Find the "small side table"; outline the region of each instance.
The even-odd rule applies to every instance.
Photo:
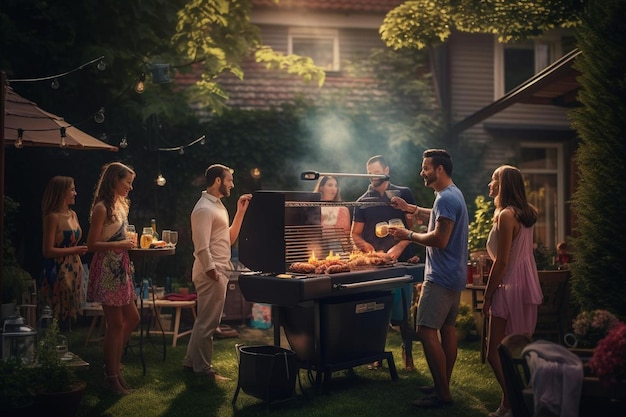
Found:
[[[87,317],[93,317],[86,338],[85,342],[85,346],[92,342],[99,342],[103,340],[105,325],[104,315],[102,307],[99,303],[87,303],[83,308],[83,315]],[[96,327],[98,327],[98,337],[93,337],[94,332]]]
[[[172,346],[175,347],[179,338],[190,334],[192,330],[187,330],[183,332],[180,332],[180,321],[183,308],[184,309],[190,309],[194,320],[196,319],[196,300],[184,301],[173,301],[163,299],[159,300],[144,300],[144,306],[152,307],[155,317],[157,325],[159,326],[162,334],[173,335]],[[161,308],[175,308],[174,328],[173,331],[163,329],[161,318]]]
[[[472,310],[483,315],[483,320],[480,337],[481,337],[481,362],[485,363],[486,359],[487,343],[486,338],[487,332],[486,328],[488,324],[487,315],[483,313],[482,307],[484,300],[483,296],[487,285],[481,285],[467,284],[465,289],[471,290],[472,302]]]
[[[134,264],[141,263],[141,268],[137,268],[135,271],[136,279],[137,283],[141,284],[145,278],[148,278],[148,261],[152,260],[156,262],[157,259],[162,256],[170,256],[175,254],[175,247],[164,247],[166,248],[144,249],[137,248],[129,250],[129,255]],[[144,376],[146,373],[146,368],[143,350],[143,342],[144,326],[143,319],[144,299],[140,298],[138,301],[138,306],[140,314],[140,326],[139,353],[141,359]],[[163,360],[165,360],[166,354],[165,347],[165,343],[163,343]]]

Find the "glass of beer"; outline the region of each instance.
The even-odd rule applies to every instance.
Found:
[[[386,237],[388,234],[388,230],[389,224],[386,222],[380,222],[376,224],[375,231],[377,237],[382,238]]]
[[[142,233],[141,239],[140,242],[140,248],[145,249],[149,248],[153,240],[153,229],[150,227],[144,227]]]
[[[137,246],[137,234],[136,229],[134,225],[127,225],[126,228],[126,235],[127,239],[129,239],[133,240],[135,246]]]
[[[390,219],[388,223],[389,225],[389,227],[399,228],[403,228],[405,227],[403,222],[402,219],[396,218],[392,218],[394,219]]]

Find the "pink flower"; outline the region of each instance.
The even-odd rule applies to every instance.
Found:
[[[619,322],[608,332],[607,336],[600,341],[595,349],[591,359],[587,365],[596,376],[601,380],[607,382],[612,382],[621,381],[626,379],[626,323]]]

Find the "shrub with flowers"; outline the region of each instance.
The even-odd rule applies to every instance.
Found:
[[[584,311],[579,314],[573,322],[573,330],[581,347],[595,347],[598,342],[605,337],[612,328],[620,322],[615,315],[606,310],[597,309],[592,311]]]
[[[620,322],[608,332],[607,336],[600,341],[595,349],[591,359],[587,365],[595,375],[601,380],[607,382],[618,382],[626,380],[626,323]]]

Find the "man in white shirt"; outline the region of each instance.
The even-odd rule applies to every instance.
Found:
[[[230,191],[234,187],[233,170],[221,164],[215,164],[208,167],[205,173],[207,187],[196,204],[191,214],[191,226],[194,249],[194,262],[192,272],[192,280],[197,292],[197,317],[193,327],[186,355],[183,361],[183,369],[193,371],[196,375],[205,376],[214,381],[227,379],[215,373],[212,367],[213,337],[220,322],[224,306],[228,281],[225,271],[231,269],[231,246],[237,241],[243,218],[252,195],[247,193],[239,197],[237,204],[237,210],[232,223],[229,228],[229,215],[220,198],[230,196]]]

